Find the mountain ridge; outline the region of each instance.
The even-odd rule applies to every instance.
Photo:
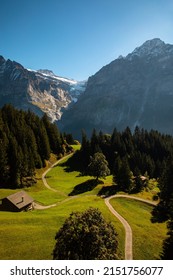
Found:
[[[155,129],[165,133],[173,134],[173,128],[171,122],[173,115],[173,45],[165,43],[158,38],[147,41],[135,49],[125,57],[119,57],[103,67],[86,81],[79,82],[74,80],[57,76],[51,70],[45,69],[33,70],[25,68],[20,64],[0,56],[0,107],[6,103],[10,103],[16,107],[25,110],[30,109],[39,115],[46,113],[52,121],[56,121],[61,129],[68,132],[72,132],[76,137],[80,137],[82,128],[89,134],[95,128],[106,133],[112,132],[115,127],[120,131],[129,126],[132,130],[137,126],[147,129]]]
[[[112,132],[115,127],[121,131],[128,126],[133,130],[137,126],[147,129],[155,129],[161,132],[173,134],[173,128],[171,122],[173,114],[173,45],[166,44],[158,38],[146,41],[142,46],[137,48],[125,57],[120,57],[109,64],[103,67],[94,75],[89,77],[86,89],[84,93],[75,104],[64,113],[60,122],[61,128],[66,131],[70,131],[75,135],[79,137],[82,128],[89,134],[95,128],[106,133]]]
[[[82,92],[83,93],[87,81],[80,82],[70,79],[57,76],[50,70],[37,70],[39,71],[24,68],[22,65],[16,62],[9,59],[7,60],[2,56],[0,56],[0,104],[1,108],[5,103],[10,103],[17,108],[26,110],[30,109],[39,115],[46,113],[49,117],[52,122],[60,119],[62,115],[64,109],[66,109],[71,103],[76,102]]]

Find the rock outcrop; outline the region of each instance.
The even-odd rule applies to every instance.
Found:
[[[82,82],[78,82],[74,80],[69,79],[56,76],[52,71],[46,70],[40,70],[36,71],[30,70],[25,69],[22,65],[14,61],[6,60],[0,55],[0,104],[1,108],[5,103],[10,103],[17,108],[26,110],[30,109],[39,115],[46,113],[50,117],[51,121],[56,121],[60,119],[62,115],[64,109],[68,107],[71,104],[77,101],[79,96],[84,90],[86,86],[86,81]]]

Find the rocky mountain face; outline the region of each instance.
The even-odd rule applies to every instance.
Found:
[[[52,121],[56,121],[60,119],[62,115],[64,108],[70,107],[68,106],[74,103],[78,100],[79,96],[85,89],[86,85],[86,81],[82,82],[77,82],[77,81],[59,77],[55,75],[52,71],[46,70],[37,70],[39,71],[28,70],[18,63],[10,60],[6,60],[0,55],[0,107],[7,103],[11,103],[13,105],[17,108],[26,110],[30,109],[39,115],[41,115],[46,112]]]
[[[155,129],[165,133],[173,134],[173,126],[172,122],[173,118],[173,45],[166,44],[159,39],[154,39],[146,42],[125,57],[120,57],[104,67],[94,75],[89,78],[85,92],[73,106],[69,110],[65,111],[60,122],[61,128],[72,133],[76,136],[81,136],[81,129],[85,129],[86,133],[91,133],[92,129],[95,128],[104,132],[111,132],[116,127],[119,131],[128,126],[133,130],[137,126],[147,129]]]

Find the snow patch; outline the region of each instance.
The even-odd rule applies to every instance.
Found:
[[[34,72],[36,76],[40,79],[46,80],[50,85],[49,89],[45,90],[43,91],[45,92],[35,92],[33,88],[29,88],[29,93],[32,101],[31,102],[37,106],[50,117],[52,121],[58,120],[61,119],[62,114],[62,109],[64,108],[68,108],[69,104],[72,102],[76,103],[77,102],[79,97],[85,90],[87,82],[87,80],[83,81],[79,81],[79,82],[75,80],[57,76],[52,71],[48,70],[40,70],[36,71],[36,70],[27,69],[28,71],[33,72]]]
[[[18,70],[14,69],[11,74],[10,77],[11,80],[16,80],[18,77],[19,79],[19,77],[21,74],[20,70],[16,69]]]

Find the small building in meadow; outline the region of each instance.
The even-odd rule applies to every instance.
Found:
[[[33,198],[28,195],[25,191],[21,191],[16,193],[15,193],[8,196],[0,200],[0,210],[3,211],[17,212],[24,211],[32,210],[33,208],[33,202],[34,202]]]

